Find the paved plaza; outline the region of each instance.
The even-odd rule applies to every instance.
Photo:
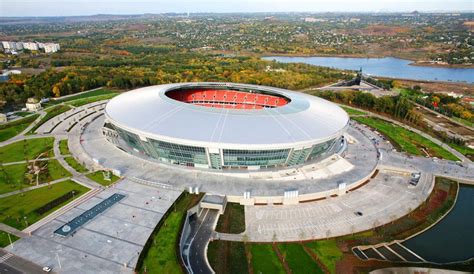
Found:
[[[292,206],[273,205],[261,206],[246,206],[245,211],[246,229],[245,233],[251,241],[293,241],[324,238],[338,236],[366,230],[391,221],[405,215],[416,208],[419,204],[427,198],[433,186],[433,178],[428,174],[422,174],[422,178],[416,187],[411,187],[409,183],[410,174],[403,174],[396,171],[382,170],[375,178],[365,185],[345,195],[337,197],[329,197],[324,200]],[[361,212],[363,216],[358,216],[355,212]]]
[[[83,203],[75,207],[34,231],[31,237],[24,238],[15,242],[14,247],[8,247],[8,251],[43,266],[50,266],[56,271],[67,273],[132,273],[145,243],[155,227],[164,214],[180,194],[180,192],[149,187],[125,179],[119,182],[113,187],[106,189]],[[72,236],[63,237],[53,234],[55,230],[65,224],[110,196],[115,193],[124,194],[126,197],[76,230]]]

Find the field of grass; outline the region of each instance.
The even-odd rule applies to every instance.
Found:
[[[341,106],[341,108],[343,108],[350,116],[357,115],[365,115],[368,113],[358,110],[345,106]]]
[[[387,138],[391,140],[394,145],[400,149],[410,154],[426,156],[422,149],[425,148],[431,156],[455,161],[459,160],[458,158],[440,146],[418,134],[396,125],[376,118],[368,117],[353,117],[353,119],[363,124],[365,124],[375,129],[386,136]]]
[[[33,113],[26,111],[18,111],[16,112],[15,113],[16,116],[25,117]]]
[[[459,152],[467,157],[472,160],[474,160],[474,149],[470,148],[466,146],[462,146],[457,144],[452,143],[448,143],[449,147],[450,146]]]
[[[88,178],[104,186],[106,186],[110,185],[114,183],[121,178],[111,173],[110,181],[105,180],[104,178],[103,171],[97,171],[86,175]]]
[[[243,242],[223,241],[213,241],[209,243],[207,256],[210,264],[211,264],[214,271],[219,274],[226,274],[230,273],[241,274],[249,273],[249,269],[246,254],[245,245]],[[223,254],[227,254],[227,256],[222,256]]]
[[[227,203],[227,205],[224,214],[219,216],[218,222],[216,227],[216,231],[226,233],[238,234],[245,231],[245,219],[244,206],[236,203]]]
[[[55,106],[46,110],[46,115],[31,129],[29,133],[32,134],[42,125],[49,120],[54,117],[67,111],[71,109],[69,106],[65,105],[59,105]]]
[[[285,270],[278,257],[274,251],[271,244],[250,244],[251,261],[254,273],[271,274],[281,273],[285,273]]]
[[[70,166],[78,172],[81,173],[88,172],[88,169],[81,165],[75,158],[71,156],[72,157],[67,157],[63,159],[68,163],[69,167]],[[113,183],[111,180],[111,182],[105,181],[108,183]],[[114,178],[115,177],[110,178],[113,180]]]
[[[27,187],[31,186],[28,179],[25,176],[27,169],[27,163],[22,163],[24,164],[19,164],[3,166],[0,170],[0,194],[9,192],[21,189]],[[71,175],[67,170],[63,168],[57,160],[53,159],[54,160],[43,161],[39,162],[39,166],[47,165],[47,170],[43,170],[40,174],[39,179],[39,183],[43,184],[48,182],[67,177],[70,177]]]
[[[34,114],[34,115],[24,118],[15,121],[0,125],[0,142],[7,140],[17,135],[27,128],[32,122],[36,120],[39,115],[38,114]]]
[[[470,121],[460,118],[456,117],[455,118],[454,116],[450,118],[462,124],[470,127],[474,127],[474,123]]]
[[[165,219],[160,223],[155,231],[150,237],[149,241],[150,245],[144,248],[140,256],[144,256],[142,264],[137,266],[136,272],[141,273],[183,273],[183,270],[180,264],[177,252],[177,244],[182,223],[183,223],[187,210],[199,201],[199,196],[183,193],[175,203],[175,206],[170,208],[171,211]]]
[[[313,259],[304,249],[302,245],[298,243],[288,243],[284,244],[279,244],[278,247],[283,257],[287,263],[293,274],[297,274],[302,273],[300,274],[313,273],[319,273],[324,274],[323,270],[319,266]]]
[[[85,93],[75,95],[67,98],[55,100],[51,100],[50,103],[53,104],[57,104],[67,102],[69,102],[82,99],[104,95],[118,92],[106,89],[101,89],[103,88]]]
[[[75,100],[74,101],[70,101],[69,104],[74,106],[77,107],[87,104],[99,101],[104,100],[110,99],[118,95],[120,93],[115,92],[114,93],[110,93],[97,96],[84,98]]]
[[[6,246],[10,245],[10,239],[12,243],[13,242],[14,242],[19,239],[19,238],[14,235],[10,234],[10,238],[8,237],[8,233],[1,231],[0,232],[0,248],[6,247]]]
[[[44,217],[50,213],[71,201],[72,198],[42,215],[38,215],[34,210],[63,195],[73,190],[76,192],[75,199],[89,190],[85,187],[69,180],[55,184],[50,187],[46,186],[36,189],[2,198],[0,198],[0,222],[7,224],[18,229],[23,229]]]
[[[60,154],[63,155],[67,155],[71,154],[68,147],[68,140],[66,139],[64,139],[59,141],[59,146]]]
[[[4,166],[0,167],[0,194],[1,194],[17,190],[26,187],[30,186],[27,181],[25,177],[25,173],[27,169],[27,164],[17,164],[13,165]]]
[[[44,157],[51,157],[53,154],[52,150],[54,138],[50,137],[45,138],[26,139],[21,141],[15,142],[6,146],[0,147],[0,161],[3,163],[22,161],[24,161],[26,157],[29,161],[33,159],[44,152],[47,152],[47,156],[45,153]]]
[[[49,160],[47,164],[48,166],[48,177],[45,181],[41,182],[44,183],[67,177],[69,177],[72,175],[55,159],[51,160]]]
[[[336,273],[336,262],[342,259],[343,254],[337,245],[335,239],[325,240],[311,242],[304,244],[314,252],[324,265],[328,268],[331,273]]]

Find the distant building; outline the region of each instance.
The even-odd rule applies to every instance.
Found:
[[[314,23],[317,22],[324,22],[328,21],[326,19],[316,18],[310,17],[306,17],[308,18],[304,18],[304,22]]]
[[[38,111],[42,109],[41,103],[35,98],[28,98],[27,102],[26,103],[26,109],[29,111]]]
[[[2,113],[0,113],[0,123],[6,123],[7,121],[7,115]]]
[[[22,50],[24,49],[23,44],[23,42],[12,42],[15,43],[15,50]]]
[[[44,45],[44,49],[45,53],[52,53],[56,52],[60,50],[60,45],[56,43],[45,43]]]
[[[24,42],[23,45],[24,49],[29,49],[27,50],[35,51],[39,50],[39,48],[36,42]]]
[[[3,41],[1,42],[1,46],[0,48],[3,48],[3,51],[9,53],[14,54],[18,51],[20,51],[24,49],[35,51],[42,49],[47,53],[52,53],[56,52],[60,50],[60,45],[57,43],[52,43],[30,42],[25,42]]]

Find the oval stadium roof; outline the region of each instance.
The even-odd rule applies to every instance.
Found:
[[[276,148],[298,144],[302,145],[330,139],[340,135],[345,129],[349,120],[347,113],[337,105],[318,97],[282,89],[244,84],[224,83],[181,83],[153,86],[137,89],[120,95],[110,100],[105,109],[107,119],[115,125],[143,136],[170,142],[210,147],[230,147],[246,149],[253,148]],[[287,97],[292,101],[280,107],[247,110],[224,108],[211,108],[178,101],[168,97],[165,93],[170,90],[181,88],[202,88],[202,87],[214,89],[219,88],[236,88],[260,91]]]

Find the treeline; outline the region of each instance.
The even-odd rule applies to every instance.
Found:
[[[424,126],[424,122],[421,114],[415,110],[414,104],[405,96],[401,95],[395,96],[388,96],[376,97],[369,93],[358,91],[343,91],[339,92],[327,91],[321,91],[314,94],[331,101],[353,106],[388,115],[397,119],[406,121],[415,125]]]
[[[469,105],[465,105],[460,102],[460,98],[456,98],[448,95],[437,93],[433,93],[422,97],[416,97],[416,102],[424,106],[450,117],[453,116],[461,118],[469,121],[474,122],[474,114],[472,113],[472,109]]]
[[[105,85],[107,83],[106,78],[102,76],[99,70],[57,71],[51,69],[39,74],[31,76],[19,75],[14,75],[10,81],[5,83],[0,83],[0,107],[10,109],[15,106],[19,106],[24,104],[28,98],[33,97],[39,99],[47,97],[56,97],[75,93]]]
[[[388,96],[376,97],[372,94],[359,91],[342,91],[338,92],[328,91],[321,91],[313,93],[313,94],[334,102],[340,103],[353,106],[389,116],[389,117],[404,121],[414,126],[439,138],[447,143],[453,143],[459,145],[465,145],[465,141],[454,136],[449,136],[446,132],[434,130],[427,125],[423,118],[422,114],[416,110],[416,106],[407,95]],[[448,101],[453,99],[446,98]]]
[[[363,79],[365,80],[365,81],[383,89],[388,90],[392,89],[394,85],[393,84],[394,81],[390,79],[382,79],[378,80],[374,78],[368,77]]]
[[[0,105],[5,109],[24,104],[29,97],[41,98],[48,97],[57,97],[67,95],[102,86],[112,87],[122,89],[130,89],[145,86],[167,83],[205,81],[227,81],[272,86],[291,89],[301,89],[326,84],[348,76],[343,73],[333,69],[311,66],[303,64],[282,64],[274,62],[264,61],[258,58],[248,57],[228,57],[221,55],[192,53],[188,52],[182,53],[158,54],[144,55],[137,49],[140,55],[124,56],[104,56],[99,59],[88,56],[73,58],[69,56],[51,60],[54,64],[68,65],[68,67],[59,69],[53,68],[34,76],[14,75],[10,81],[5,83],[0,83]],[[271,66],[272,70],[267,70],[267,66]]]

